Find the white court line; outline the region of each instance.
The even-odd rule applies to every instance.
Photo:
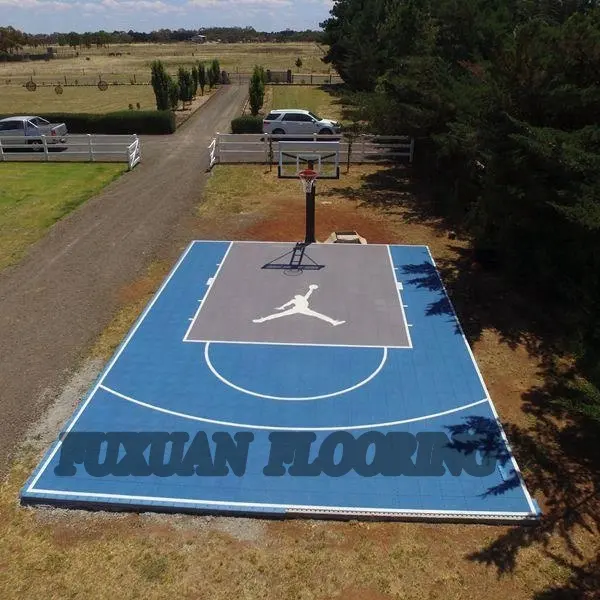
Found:
[[[328,247],[361,248],[365,246],[370,247],[387,247],[391,246],[398,247],[423,248],[427,249],[429,252],[429,247],[427,245],[411,244],[382,244],[378,243],[358,244],[328,244],[316,242],[313,246],[318,247]],[[235,244],[259,244],[282,245],[294,245],[298,243],[298,241],[292,241],[284,242],[280,241],[248,240],[236,240]],[[213,243],[217,242],[222,243],[230,241],[228,240],[216,240],[202,239],[200,240],[195,240],[191,243]]]
[[[58,494],[67,496],[99,498],[146,502],[164,502],[186,504],[200,504],[208,506],[219,506],[223,507],[232,506],[244,508],[283,509],[288,511],[309,512],[341,512],[361,514],[368,513],[387,515],[448,515],[456,517],[461,516],[504,518],[514,519],[532,517],[531,513],[523,512],[479,511],[412,509],[392,509],[310,505],[304,505],[216,500],[209,500],[118,494],[66,491],[39,489],[34,493],[45,494]]]
[[[412,346],[398,346],[388,345],[384,346],[378,345],[368,345],[324,343],[292,342],[258,341],[230,340],[197,339],[182,340],[187,343],[198,343],[209,344],[214,343],[231,344],[254,345],[287,346],[325,347],[359,348],[370,349],[376,348],[377,349],[412,349]]]
[[[409,348],[413,348],[412,341],[409,329],[403,302],[401,294],[399,285],[402,286],[402,282],[399,282],[396,276],[394,264],[389,245],[388,244],[387,250],[390,263],[391,271],[392,276],[394,280],[400,306],[401,310],[407,338],[409,342]]]
[[[528,490],[519,467],[514,456],[498,414],[496,410],[472,350],[466,338],[465,334],[450,297],[448,294],[429,247],[426,247],[441,284],[455,318],[457,324],[464,343],[471,358],[472,362],[486,395],[486,399],[495,418],[502,438],[510,455],[514,470],[518,477],[523,492],[526,498],[532,512],[537,513],[534,503]]]
[[[184,336],[183,341],[187,341],[187,338],[212,288],[232,246],[233,246],[233,242],[230,242],[224,255],[221,260],[215,273],[209,280],[211,282],[202,299],[196,311]]]
[[[262,425],[256,425],[211,419],[174,411],[141,401],[121,393],[101,384],[101,389],[122,399],[140,406],[166,414],[190,420],[231,427],[246,429],[274,431],[343,431],[360,430],[381,427],[388,427],[431,419],[465,410],[474,406],[488,402],[488,398],[440,412],[408,419],[387,422],[350,426],[318,427],[289,427]]]
[[[312,396],[298,397],[277,396],[258,393],[241,387],[228,380],[217,371],[210,360],[209,353],[209,349],[210,343],[206,343],[204,355],[208,367],[215,377],[228,386],[239,392],[264,399],[282,401],[309,401],[325,399],[341,395],[350,392],[363,386],[373,379],[382,369],[387,359],[387,348],[384,347],[381,361],[377,368],[367,377],[361,381],[350,387],[330,393]]]
[[[192,241],[175,265],[151,301],[146,307],[124,340],[100,377],[85,401],[76,413],[64,432],[69,433],[99,388],[101,387],[102,383],[142,323],[188,254],[195,242]],[[47,458],[29,486],[27,491],[32,492],[35,485],[58,451],[62,444],[62,440],[59,440],[54,449]]]

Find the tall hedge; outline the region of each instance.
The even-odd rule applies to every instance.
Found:
[[[132,110],[100,114],[76,113],[47,113],[38,115],[52,123],[65,123],[70,134],[150,134],[158,135],[175,133],[176,128],[175,117],[171,111],[133,111]],[[0,119],[11,116],[13,115],[0,115]]]
[[[231,121],[231,130],[234,134],[257,133],[262,133],[263,123],[263,119],[259,117],[247,115],[245,116],[237,117]]]

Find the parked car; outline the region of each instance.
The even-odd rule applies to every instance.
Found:
[[[5,147],[6,142],[12,142],[16,145],[29,144],[36,145],[38,150],[43,144],[42,136],[46,136],[47,143],[55,144],[66,142],[67,130],[65,123],[52,123],[38,116],[15,116],[0,120],[0,139]]]
[[[280,109],[271,111],[263,121],[263,133],[278,135],[308,135],[317,134],[326,135],[339,134],[341,130],[340,124],[335,121],[322,118],[307,110],[295,109]]]

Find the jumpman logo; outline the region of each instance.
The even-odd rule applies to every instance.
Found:
[[[337,326],[346,322],[343,320],[335,320],[323,314],[317,312],[309,308],[309,304],[308,300],[314,290],[318,289],[318,285],[313,284],[309,286],[309,291],[304,295],[295,295],[293,299],[281,306],[275,308],[280,312],[264,317],[252,320],[255,323],[262,323],[266,321],[297,314],[315,317],[327,322],[333,326]]]

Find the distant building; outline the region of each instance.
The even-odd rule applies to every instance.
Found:
[[[193,36],[190,40],[191,42],[198,43],[205,43],[206,41],[206,36],[198,34],[198,35]]]

